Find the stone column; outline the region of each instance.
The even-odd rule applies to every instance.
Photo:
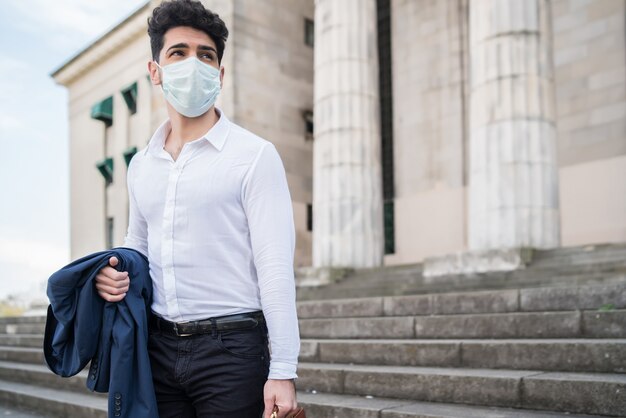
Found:
[[[471,88],[470,117],[469,244],[470,250],[482,250],[524,247],[549,248],[558,246],[560,241],[558,186],[556,159],[555,97],[554,93],[549,0],[471,0],[470,4],[470,84]]]
[[[381,153],[377,39],[376,0],[316,0],[315,21],[314,141],[313,220],[313,267],[370,267],[382,265],[384,251],[382,201]]]

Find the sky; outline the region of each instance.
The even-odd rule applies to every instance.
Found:
[[[2,11],[0,18],[0,185],[0,300],[12,294],[22,298],[29,296],[45,300],[45,284],[49,275],[69,263],[69,165],[67,92],[64,87],[56,85],[50,74],[91,43],[147,2],[142,0],[2,0]]]

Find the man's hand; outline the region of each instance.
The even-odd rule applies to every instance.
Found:
[[[295,385],[293,380],[281,380],[269,379],[264,386],[264,399],[265,403],[264,418],[270,418],[273,411],[275,406],[278,408],[277,418],[284,418],[289,413],[297,408]]]
[[[96,287],[100,296],[108,302],[119,302],[124,298],[129,288],[130,280],[127,272],[119,272],[114,268],[118,263],[118,259],[112,256],[109,260],[109,266],[103,267],[96,276]]]

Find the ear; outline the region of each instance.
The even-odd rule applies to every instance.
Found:
[[[224,67],[222,65],[220,68],[220,89],[224,88],[223,87],[223,82],[225,71]]]
[[[161,74],[159,68],[154,61],[149,61],[148,64],[148,68],[150,76],[151,81],[153,85],[160,85],[161,83]]]

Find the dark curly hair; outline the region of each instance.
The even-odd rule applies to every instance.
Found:
[[[225,47],[225,43],[228,36],[228,30],[224,22],[218,15],[205,8],[199,1],[189,0],[172,0],[164,2],[153,10],[152,16],[148,18],[148,33],[150,37],[153,60],[158,61],[160,52],[164,45],[164,36],[167,31],[172,28],[182,26],[188,26],[206,33],[216,44],[218,56],[218,62],[221,62]]]

